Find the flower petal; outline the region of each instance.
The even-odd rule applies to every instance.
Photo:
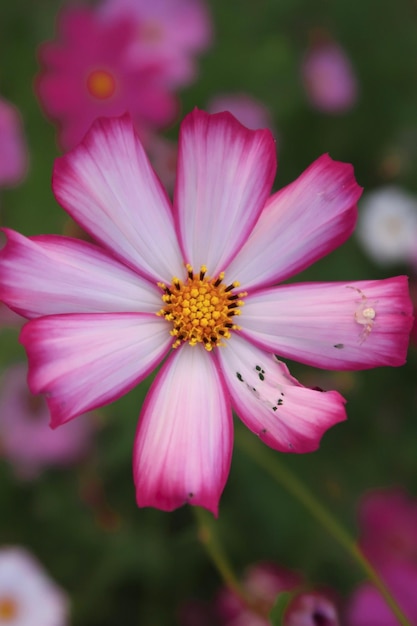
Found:
[[[269,285],[283,280],[301,271],[339,246],[351,235],[355,225],[357,214],[356,204],[363,190],[356,183],[351,165],[334,161],[327,155],[322,155],[296,180],[278,192],[269,199],[249,238],[227,269],[228,280],[238,279],[244,289],[254,286]]]
[[[311,283],[287,285],[261,291],[247,297],[239,322],[244,336],[268,351],[317,367],[339,370],[364,369],[379,366],[399,366],[405,362],[412,320],[412,305],[408,294],[407,277],[401,276],[378,281],[361,281],[349,283]]]
[[[210,274],[215,275],[224,270],[249,235],[269,195],[275,174],[276,164],[275,143],[269,130],[252,131],[245,128],[229,113],[209,115],[202,111],[196,110],[185,118],[180,131],[177,178],[175,194],[174,210],[185,258],[197,270],[203,265],[207,266]]]
[[[164,510],[172,510],[186,503],[203,506],[217,515],[219,498],[224,488],[230,468],[232,448],[233,430],[231,409],[212,356],[202,347],[185,345],[173,353],[157,377],[147,396],[136,434],[134,454],[134,472],[138,506],[152,506]]]
[[[162,301],[156,287],[122,264],[98,247],[82,241],[58,236],[44,236],[27,238],[9,229],[3,229],[8,238],[7,244],[0,252],[0,299],[18,313],[28,318],[61,313],[126,312],[138,311],[151,313],[157,311]]]
[[[131,389],[153,369],[166,353],[172,343],[165,320],[147,314],[106,313],[102,314],[50,316],[36,319],[25,325],[21,333],[20,339],[28,354],[29,364],[28,382],[32,393],[45,393],[51,414],[51,425],[55,427],[82,413],[115,400]]]
[[[317,449],[321,438],[325,431],[336,423],[346,419],[343,397],[335,391],[323,392],[303,387],[296,379],[291,376],[285,364],[277,360],[274,356],[257,348],[235,333],[224,347],[215,351],[231,394],[233,407],[246,426],[270,447],[285,452],[307,453]]]
[[[81,144],[72,151],[56,160],[53,177],[53,189],[57,199],[72,217],[95,239],[100,242],[121,260],[155,282],[162,280],[169,283],[174,275],[179,275],[184,269],[175,233],[172,214],[167,196],[150,165],[142,146],[135,133],[129,116],[114,119],[100,119],[95,122]]]

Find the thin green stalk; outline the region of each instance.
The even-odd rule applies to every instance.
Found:
[[[213,563],[227,586],[235,593],[246,603],[245,594],[244,590],[233,570],[219,541],[213,530],[213,520],[209,518],[209,514],[202,507],[192,507],[194,513],[197,521],[199,533],[199,539],[203,545]]]
[[[343,546],[359,565],[384,598],[391,610],[402,626],[412,626],[382,580],[379,575],[346,530],[334,516],[321,504],[307,487],[279,460],[278,456],[257,442],[253,435],[243,429],[236,429],[236,444],[261,467],[277,482],[301,502],[310,513],[334,538],[339,544]]]
[[[214,530],[215,521],[212,517],[205,509],[198,507],[192,507],[194,513],[197,521],[199,538],[212,562],[218,571],[226,586],[238,596],[244,605],[251,609],[254,612],[265,618],[266,616],[264,609],[257,604],[247,593],[235,574]]]

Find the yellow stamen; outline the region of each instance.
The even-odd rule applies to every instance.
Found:
[[[224,340],[230,338],[232,330],[241,329],[231,319],[241,313],[240,308],[244,303],[242,299],[246,296],[247,292],[234,293],[234,289],[240,284],[236,281],[227,286],[223,284],[224,271],[214,278],[207,277],[207,266],[201,266],[199,273],[195,274],[191,265],[186,264],[187,278],[183,283],[178,277],[173,277],[171,286],[167,286],[163,283],[158,283],[159,288],[163,291],[162,299],[165,305],[156,313],[174,325],[170,333],[175,339],[172,348],[176,348],[186,341],[192,346],[202,343],[207,351],[224,344]]]

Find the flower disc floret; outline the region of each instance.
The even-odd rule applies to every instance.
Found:
[[[185,282],[174,276],[172,283],[169,287],[162,283],[157,284],[163,291],[162,299],[165,305],[156,315],[164,316],[167,321],[172,322],[173,327],[170,333],[176,338],[173,344],[173,348],[177,348],[182,342],[188,342],[192,347],[199,343],[203,343],[206,350],[211,351],[213,347],[224,345],[222,340],[231,338],[231,331],[241,329],[233,321],[233,317],[240,315],[240,308],[244,303],[241,298],[247,296],[246,292],[236,293],[235,290],[240,284],[236,281],[227,286],[223,283],[224,271],[214,278],[207,276],[207,266],[201,266],[199,274],[194,275],[192,265],[186,265],[188,275]]]

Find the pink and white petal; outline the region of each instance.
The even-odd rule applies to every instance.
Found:
[[[10,229],[3,229],[7,236],[7,243],[0,252],[0,299],[15,311],[28,318],[65,313],[134,312],[155,313],[160,306],[161,301],[159,289],[124,265],[99,247],[82,241],[65,237],[49,235],[27,238]]]
[[[274,355],[266,353],[235,334],[223,347],[215,352],[232,398],[232,406],[246,426],[270,447],[285,452],[306,453],[317,449],[325,431],[335,424],[346,419],[344,398],[335,391],[322,392],[304,387],[290,374],[285,364],[277,360]]]
[[[252,131],[244,127],[229,113],[208,114],[196,109],[184,119],[180,131],[177,179],[174,197],[174,212],[185,259],[195,268],[206,265],[213,276],[224,270],[248,237],[258,218],[271,190],[276,170],[276,156],[274,140],[269,130]]]
[[[412,306],[408,292],[407,277],[401,276],[377,281],[360,281],[348,283],[311,283],[284,285],[260,291],[246,298],[239,324],[245,337],[267,351],[317,367],[335,370],[346,370],[363,369],[380,366],[399,366],[405,363],[412,321]]]
[[[169,350],[172,340],[165,320],[146,314],[105,313],[99,314],[59,315],[35,319],[26,324],[22,330],[20,340],[28,354],[29,366],[28,385],[33,394],[44,393],[51,413],[51,426],[55,427],[82,413],[108,403],[122,396],[150,373]]]
[[[201,346],[192,347],[187,344],[172,354],[156,378],[147,396],[140,419],[135,439],[134,458],[134,473],[138,506],[150,506],[169,511],[187,503],[205,507],[217,516],[219,500],[228,476],[231,460],[233,433],[232,415],[228,397],[212,356]]]
[[[243,288],[258,287],[279,282],[299,272],[340,246],[351,234],[355,226],[357,215],[356,204],[362,192],[362,188],[357,185],[351,164],[333,161],[326,153],[319,158],[293,182],[276,193],[268,201],[251,235],[227,269],[228,279],[238,280]]]
[[[93,238],[101,243],[123,262],[154,282],[161,280],[170,283],[173,276],[185,272],[175,232],[171,209],[168,198],[153,170],[128,116],[113,119],[102,118],[95,122],[81,144],[72,151],[56,160],[53,175],[53,189],[58,201],[65,209]]]

